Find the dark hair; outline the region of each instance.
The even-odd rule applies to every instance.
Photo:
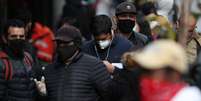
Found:
[[[63,25],[67,24],[68,25],[72,25],[78,28],[79,27],[78,22],[76,17],[73,17],[67,16],[65,17],[59,20],[61,21],[58,22],[57,29],[58,29],[62,27]]]
[[[91,27],[92,33],[95,37],[96,36],[100,35],[104,33],[111,33],[112,24],[111,20],[108,16],[104,15],[98,15],[94,17],[92,21]]]
[[[16,19],[18,19],[24,22],[25,26],[26,25],[31,22],[32,22],[32,15],[30,11],[26,10],[19,9],[16,13]]]
[[[148,14],[153,13],[158,14],[156,12],[156,8],[154,3],[152,2],[148,2],[144,4],[141,6],[141,9],[144,15],[150,15]]]
[[[11,19],[9,20],[8,20],[5,26],[3,36],[4,34],[6,38],[7,37],[9,33],[8,32],[9,27],[14,27],[25,28],[25,25],[23,21],[16,19]]]

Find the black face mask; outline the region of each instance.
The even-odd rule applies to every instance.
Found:
[[[72,45],[71,46],[57,47],[58,59],[62,62],[64,62],[73,56],[77,50],[78,50],[76,46]]]
[[[123,33],[131,33],[135,25],[135,21],[129,20],[118,20],[117,27],[118,25],[119,30]]]
[[[15,56],[21,57],[24,56],[25,40],[21,39],[15,39],[13,40],[8,40],[8,46],[11,51],[15,54]]]

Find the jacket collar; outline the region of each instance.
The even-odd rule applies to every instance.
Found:
[[[55,63],[54,61],[55,67],[55,68],[59,67],[62,66],[60,67],[65,67],[65,65],[69,65],[68,66],[72,64],[73,63],[74,63],[80,59],[83,55],[84,54],[80,51],[77,52],[79,53],[76,53],[74,57],[72,59],[65,63],[60,62],[58,58],[57,57]]]

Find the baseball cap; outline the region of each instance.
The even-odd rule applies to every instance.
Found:
[[[55,40],[58,41],[58,40],[61,41],[66,41],[67,42],[76,40],[80,40],[80,42],[82,38],[81,33],[82,32],[78,31],[80,30],[75,27],[70,25],[62,27],[56,32],[56,35]]]
[[[115,11],[115,15],[118,15],[124,13],[131,13],[136,14],[136,7],[130,2],[123,2],[121,3],[117,6]]]
[[[186,73],[188,70],[187,61],[187,57],[184,49],[177,43],[172,40],[162,39],[161,40],[155,41],[147,46],[141,51],[135,52],[131,52],[130,51],[129,56],[131,59],[132,60],[139,64],[142,68],[150,70],[162,69],[163,68],[169,67],[176,71],[177,71],[182,74]]]

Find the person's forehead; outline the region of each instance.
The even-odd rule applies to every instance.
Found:
[[[20,35],[24,35],[25,33],[25,29],[22,27],[11,27],[13,26],[9,27],[8,31],[9,35],[15,34]]]

